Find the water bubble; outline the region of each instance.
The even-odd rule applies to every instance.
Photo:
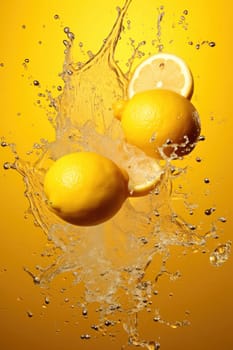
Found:
[[[91,328],[96,331],[100,330],[99,329],[99,326],[95,325],[92,325]]]
[[[186,8],[183,12],[184,15],[188,15],[188,10]]]
[[[26,29],[26,25],[24,23],[21,27],[22,29]]]
[[[34,80],[33,83],[34,86],[39,86],[40,84],[40,82],[38,80]]]
[[[189,45],[193,45],[193,41],[189,41],[188,43]]]
[[[200,44],[198,44],[200,43],[196,44],[195,48],[198,50],[200,49]]]
[[[196,161],[199,162],[203,161],[202,160],[200,157],[196,157]]]
[[[221,244],[211,253],[209,258],[210,262],[212,265],[217,267],[223,265],[228,259],[230,255],[231,251],[231,241],[229,241],[224,244]]]
[[[56,20],[60,18],[58,14],[55,14],[54,16],[54,20],[55,18]]]
[[[205,178],[204,181],[204,183],[209,184],[210,183],[210,179],[209,178]]]
[[[9,145],[4,141],[1,142],[1,147],[5,147]]]

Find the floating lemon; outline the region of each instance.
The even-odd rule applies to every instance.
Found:
[[[164,53],[158,53],[148,58],[141,63],[135,70],[130,80],[128,87],[128,97],[130,98],[137,93],[143,91],[161,88],[174,91],[182,95],[187,98],[191,98],[193,90],[193,80],[191,72],[189,68],[185,62],[181,58],[176,56],[172,54]]]
[[[123,104],[121,101],[113,106],[115,117],[121,120],[121,123],[127,142],[132,144],[144,151],[148,155],[160,159],[167,157],[174,158],[184,156],[193,150],[197,141],[200,131],[200,122],[198,113],[190,101],[179,94],[172,91],[160,89],[156,89],[139,93],[134,96]]]
[[[64,156],[55,161],[46,173],[44,180],[44,189],[48,202],[49,206],[59,217],[68,222],[75,225],[86,226],[97,225],[109,219],[117,213],[126,199],[130,196],[138,196],[146,194],[158,184],[161,174],[159,166],[151,168],[152,178],[146,178],[139,175],[132,177],[134,180],[129,181],[128,172],[122,169],[109,159],[94,152],[76,152]]]
[[[112,217],[120,208],[128,195],[128,175],[123,171],[113,162],[107,158],[93,152],[78,152],[65,155],[59,159],[50,167],[45,176],[44,183],[44,190],[50,206],[56,214],[66,221],[76,225],[96,225]]]

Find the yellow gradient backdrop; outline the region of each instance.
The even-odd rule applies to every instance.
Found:
[[[162,23],[162,39],[167,50],[181,56],[190,64],[195,80],[195,90],[193,101],[200,113],[202,120],[202,131],[206,139],[189,159],[189,171],[184,188],[192,189],[192,199],[200,205],[200,213],[209,206],[216,206],[215,219],[220,216],[226,217],[228,222],[217,225],[222,243],[232,239],[232,208],[231,201],[233,194],[232,177],[233,117],[232,79],[233,73],[232,65],[233,57],[231,26],[233,8],[230,0],[218,2],[198,0],[166,0],[162,1],[134,0],[128,14],[132,27],[131,35],[141,40],[151,35],[152,26],[147,26],[147,15],[154,7],[155,29],[157,8],[163,5],[166,13]],[[37,104],[38,94],[48,88],[56,94],[56,87],[63,82],[58,75],[62,70],[65,33],[62,28],[69,26],[76,36],[76,40],[84,42],[84,49],[96,52],[116,20],[116,5],[123,6],[123,0],[89,0],[49,0],[10,0],[1,4],[0,25],[1,46],[0,50],[1,116],[0,137],[17,144],[17,149],[21,155],[30,150],[33,144],[42,138],[53,139],[54,132],[47,119],[46,111]],[[33,267],[45,263],[40,255],[46,246],[47,242],[42,230],[34,225],[32,217],[24,218],[29,203],[24,195],[25,188],[22,179],[16,172],[3,170],[2,163],[14,159],[9,149],[1,147],[0,153],[1,217],[0,252],[0,350],[33,350],[118,349],[126,342],[126,334],[119,327],[116,339],[109,336],[81,340],[80,335],[87,333],[91,324],[96,322],[91,314],[85,319],[81,314],[81,309],[76,307],[78,302],[82,302],[79,297],[79,288],[63,289],[67,281],[63,276],[47,291],[33,284],[32,280],[22,267]],[[233,346],[233,301],[232,256],[221,268],[210,266],[208,254],[190,254],[180,259],[172,259],[173,266],[168,267],[180,270],[183,275],[181,279],[172,283],[162,279],[158,306],[166,319],[173,320],[184,318],[185,311],[189,310],[191,326],[175,329],[153,323],[151,315],[146,315],[139,325],[142,339],[159,339],[163,350],[231,350]],[[215,47],[211,48],[203,43],[198,51],[194,46],[206,40],[217,42]],[[185,23],[178,23],[185,9],[189,10],[187,16],[188,28],[184,29]],[[210,178],[209,187],[205,187],[202,180],[206,177]],[[32,86],[35,79],[39,80],[43,88]],[[199,156],[204,160],[197,166],[195,156]],[[51,299],[49,304],[44,301],[47,296]],[[212,217],[205,220],[211,225]],[[30,60],[25,69],[25,59]],[[194,45],[188,45],[188,41],[193,41]],[[200,222],[206,218],[201,214]],[[54,20],[56,13],[60,18]],[[119,48],[119,54],[124,55]]]

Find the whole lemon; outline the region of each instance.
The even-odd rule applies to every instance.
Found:
[[[44,190],[48,200],[48,204],[57,215],[66,221],[72,224],[86,226],[99,224],[112,217],[120,208],[128,195],[128,174],[122,170],[111,160],[93,152],[76,152],[63,156],[54,162],[47,172],[44,179]]]
[[[174,158],[184,156],[193,150],[200,134],[200,119],[197,111],[190,101],[176,92],[160,89],[136,93],[132,98],[123,104],[122,101],[114,105],[115,116],[120,119],[124,134],[128,142],[138,147],[150,156],[160,159],[167,157]]]

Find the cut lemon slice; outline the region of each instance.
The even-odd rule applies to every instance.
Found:
[[[192,74],[189,68],[185,62],[180,58],[172,54],[164,53],[159,53],[150,57],[142,62],[135,70],[129,83],[128,88],[128,97],[130,98],[137,93],[148,90],[158,89],[162,89],[171,90],[176,92],[187,98],[191,98],[193,90],[193,79]]]
[[[129,196],[134,197],[143,196],[148,194],[152,191],[160,184],[164,171],[158,162],[153,158],[147,155],[136,147],[132,145],[126,143],[121,145],[124,156],[119,159],[119,163],[120,167],[124,169],[128,173],[129,179],[128,186]]]

